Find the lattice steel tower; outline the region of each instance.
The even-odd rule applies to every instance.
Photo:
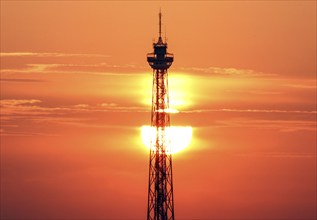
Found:
[[[168,89],[168,74],[167,70],[171,65],[174,59],[173,54],[167,53],[167,46],[166,39],[164,43],[161,34],[161,19],[162,15],[160,11],[159,16],[159,37],[157,42],[153,44],[154,52],[147,54],[147,60],[153,71],[152,100],[151,125],[152,131],[155,131],[155,137],[153,137],[151,141],[150,154],[149,175],[148,198],[147,220],[174,220],[174,206],[173,191],[172,168],[172,156],[169,141],[166,135],[170,125],[169,100]]]

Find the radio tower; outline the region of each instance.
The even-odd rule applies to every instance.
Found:
[[[152,131],[155,131],[155,138],[153,137],[151,141],[150,154],[149,174],[148,197],[148,201],[147,220],[174,220],[174,205],[173,192],[172,169],[172,156],[169,141],[167,138],[167,131],[170,125],[169,101],[168,88],[168,74],[167,70],[171,65],[174,59],[173,54],[167,53],[167,43],[162,41],[161,20],[162,15],[160,10],[159,17],[159,37],[157,42],[153,44],[154,52],[147,54],[147,60],[153,71],[152,100],[151,123],[151,127]]]

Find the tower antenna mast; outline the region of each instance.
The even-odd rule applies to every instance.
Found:
[[[151,135],[150,157],[149,168],[148,202],[147,213],[147,220],[174,220],[174,205],[173,188],[172,165],[172,156],[167,133],[170,126],[169,99],[168,88],[168,69],[174,60],[173,54],[167,52],[167,43],[162,41],[161,32],[161,20],[162,14],[160,9],[159,16],[159,37],[157,43],[153,43],[154,52],[147,54],[147,61],[153,70],[152,99],[151,122],[151,131],[155,132],[153,136]]]
[[[162,38],[162,20],[161,22],[162,18],[162,15],[161,10],[160,8],[159,17],[159,37],[158,42],[159,42],[163,43]]]
[[[161,33],[161,28],[162,22],[161,24],[162,15],[161,10],[160,8],[159,17],[159,38],[161,38],[161,35],[162,31]]]

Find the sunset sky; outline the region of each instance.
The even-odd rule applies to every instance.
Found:
[[[163,36],[167,36],[168,50],[175,55],[174,62],[169,71],[170,106],[180,112],[171,116],[171,124],[175,126],[191,126],[193,130],[191,142],[185,150],[173,155],[175,219],[286,220],[313,220],[316,216],[316,1],[177,1],[173,2],[87,1],[1,1],[1,216],[3,220],[89,219],[146,219],[149,155],[149,150],[142,142],[141,127],[150,124],[152,71],[146,60],[146,54],[153,51],[152,44],[158,35],[158,12],[161,7],[163,15]]]

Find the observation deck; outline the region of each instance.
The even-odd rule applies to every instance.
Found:
[[[162,15],[160,11],[159,16],[159,37],[157,43],[153,43],[154,52],[152,53],[148,53],[147,56],[147,60],[152,69],[157,70],[165,70],[169,68],[174,60],[174,55],[170,53],[167,52],[167,43],[162,41],[162,36],[161,25],[162,27],[161,19]]]
[[[167,52],[167,43],[163,43],[162,39],[160,37],[157,43],[153,43],[154,52],[152,53],[148,53],[147,56],[147,60],[152,69],[158,70],[159,69],[167,69],[171,66],[173,61],[174,61],[174,55],[170,53]]]

